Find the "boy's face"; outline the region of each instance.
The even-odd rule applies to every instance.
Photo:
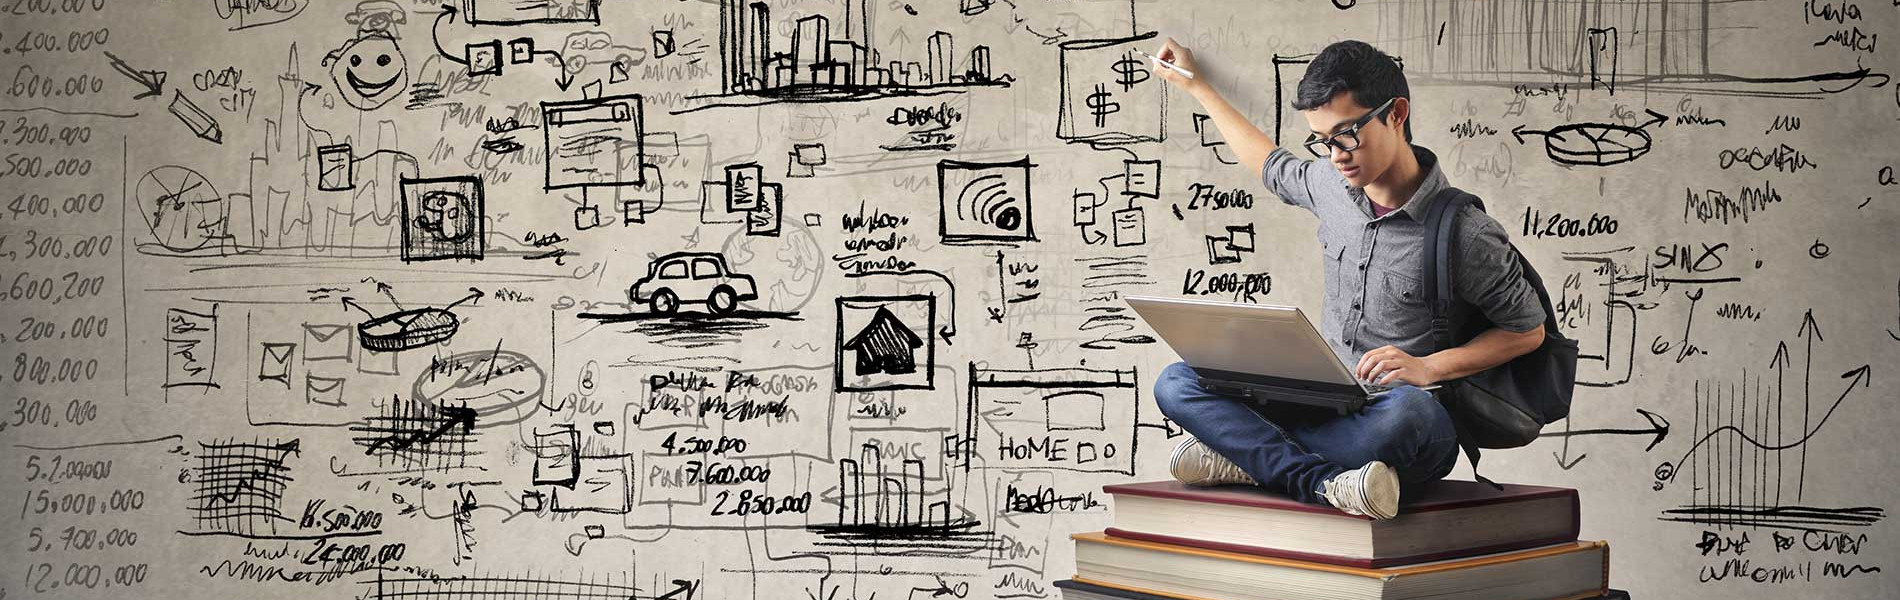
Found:
[[[1351,185],[1362,188],[1381,179],[1398,160],[1401,152],[1410,152],[1409,144],[1405,141],[1403,131],[1404,120],[1409,117],[1409,103],[1407,98],[1396,98],[1385,110],[1383,118],[1372,117],[1357,128],[1358,145],[1348,152],[1332,145],[1324,148],[1329,160]],[[1377,107],[1361,107],[1348,91],[1334,95],[1328,103],[1303,113],[1311,131],[1311,136],[1324,139],[1352,128],[1355,123],[1374,112]],[[1351,134],[1333,138],[1342,145],[1352,147]]]

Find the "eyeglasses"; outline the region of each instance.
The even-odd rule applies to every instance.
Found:
[[[1303,146],[1316,157],[1324,159],[1331,158],[1327,146],[1350,152],[1356,149],[1360,143],[1358,132],[1374,118],[1380,118],[1393,105],[1397,98],[1396,96],[1350,123],[1345,129],[1325,138],[1320,138],[1315,134],[1310,136]]]

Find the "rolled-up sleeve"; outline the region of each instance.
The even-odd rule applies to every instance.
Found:
[[[1518,333],[1530,331],[1546,321],[1546,316],[1536,291],[1525,278],[1514,251],[1502,226],[1482,211],[1468,206],[1460,221],[1459,258],[1455,273],[1455,290],[1459,297],[1477,307],[1490,322],[1499,328]]]
[[[1276,147],[1266,158],[1261,169],[1262,181],[1266,188],[1287,204],[1304,208],[1310,211],[1315,211],[1309,184],[1309,175],[1313,167],[1313,162],[1299,158],[1283,147]]]

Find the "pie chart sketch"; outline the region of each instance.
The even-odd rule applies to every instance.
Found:
[[[159,245],[174,252],[189,252],[203,248],[224,237],[225,213],[224,197],[198,172],[181,166],[168,165],[155,168],[141,177],[133,191],[141,215]]]
[[[1575,123],[1563,125],[1549,130],[1533,130],[1520,127],[1512,129],[1513,135],[1521,145],[1526,135],[1543,135],[1546,154],[1551,160],[1560,164],[1578,166],[1608,166],[1631,162],[1651,151],[1653,139],[1646,129],[1650,125],[1664,122],[1667,117],[1650,110],[1652,118],[1641,125],[1633,126],[1602,123]]]
[[[448,341],[459,330],[460,318],[450,310],[464,303],[482,298],[484,294],[478,289],[470,287],[470,294],[442,308],[427,307],[401,310],[380,315],[363,307],[347,296],[341,298],[345,305],[362,311],[371,318],[357,324],[359,344],[366,350],[381,352],[396,352],[423,347]]]

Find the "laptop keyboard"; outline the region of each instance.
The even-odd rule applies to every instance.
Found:
[[[1362,382],[1362,385],[1369,394],[1379,394],[1387,392],[1395,388],[1396,386],[1365,382]]]

